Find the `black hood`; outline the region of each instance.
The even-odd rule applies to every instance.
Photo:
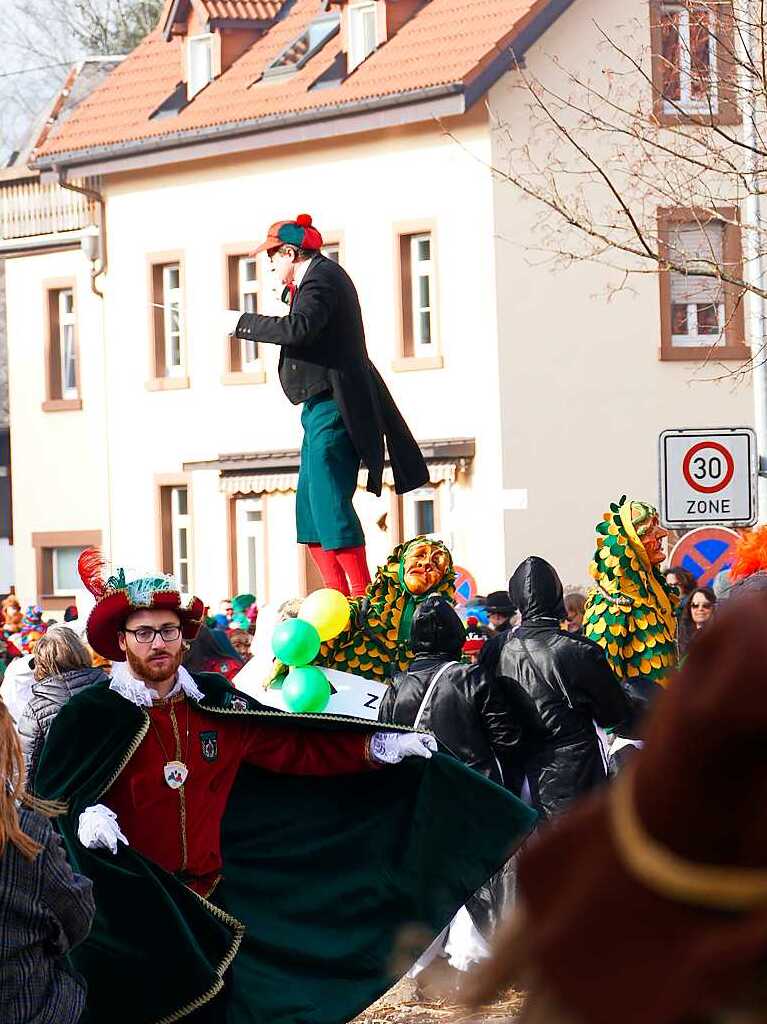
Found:
[[[523,622],[543,618],[553,619],[561,623],[566,617],[563,596],[563,587],[555,568],[544,559],[537,556],[529,556],[516,569],[509,582],[509,592],[511,600],[520,611]]]
[[[416,654],[436,654],[440,653],[457,654],[461,652],[465,638],[465,629],[460,619],[449,602],[435,594],[419,604],[414,614],[411,630],[410,646]]]

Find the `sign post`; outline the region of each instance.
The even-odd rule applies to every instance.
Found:
[[[660,509],[662,525],[669,528],[691,528],[710,525],[750,526],[757,522],[757,452],[755,432],[750,428],[669,429],[662,432],[659,439]]]

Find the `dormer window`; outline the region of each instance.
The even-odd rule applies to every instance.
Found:
[[[377,4],[372,0],[366,2],[351,4],[348,10],[349,28],[349,71],[353,70],[363,62],[376,48],[378,44],[377,23]]]
[[[212,51],[213,39],[213,34],[205,34],[190,37],[187,44],[188,64],[188,99],[190,99],[203,89],[213,78],[213,55]]]
[[[340,13],[330,12],[313,20],[305,31],[295,39],[265,68],[264,79],[279,77],[299,69],[331,39],[338,34],[340,27]]]

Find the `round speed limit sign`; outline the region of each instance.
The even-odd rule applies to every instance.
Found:
[[[756,520],[757,448],[754,431],[750,428],[686,429],[664,430],[660,435],[659,465],[661,508],[661,520],[664,526],[675,529],[708,526],[751,526]]]
[[[735,472],[735,463],[730,451],[721,444],[712,440],[706,440],[692,446],[683,459],[682,470],[685,479],[691,488],[702,494],[713,494],[726,488],[732,480]]]

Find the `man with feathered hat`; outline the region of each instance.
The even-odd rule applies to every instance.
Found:
[[[114,663],[111,679],[81,691],[64,707],[51,728],[36,776],[37,792],[69,805],[59,824],[72,863],[95,882],[97,915],[93,933],[74,958],[89,984],[88,1020],[118,1024],[153,1024],[182,1020],[198,1024],[244,1024],[257,1020],[320,1024],[350,1019],[389,985],[388,962],[404,925],[419,923],[425,945],[465,900],[508,856],[531,826],[531,812],[508,795],[442,755],[429,735],[349,718],[286,714],[265,709],[214,673],[188,674],[181,665],[184,640],[193,640],[204,614],[201,600],[182,595],[171,578],[160,575],[128,580],[123,569],[106,579],[98,552],[87,551],[80,561],[81,577],[97,600],[87,624],[91,647]],[[407,760],[398,770],[377,770]]]
[[[279,377],[286,396],[295,405],[302,405],[303,440],[296,502],[297,540],[308,547],[326,585],[357,597],[363,594],[370,580],[362,526],[352,504],[361,462],[368,469],[367,489],[380,497],[386,445],[398,494],[423,486],[430,479],[422,454],[377,370],[369,361],[358,294],[350,277],[340,265],[322,254],[323,238],[306,213],[293,220],[275,222],[254,253],[267,252],[278,280],[286,287],[282,298],[291,306],[287,316],[268,316],[257,313],[232,314],[226,322],[237,338],[280,345]]]

